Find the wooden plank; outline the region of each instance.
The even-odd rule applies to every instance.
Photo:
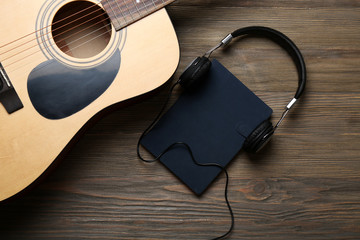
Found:
[[[303,52],[308,67],[309,77],[305,95],[292,111],[267,147],[256,156],[240,152],[229,167],[230,180],[229,197],[233,207],[236,221],[234,233],[228,239],[310,239],[360,239],[360,115],[360,71],[360,0],[330,1],[293,1],[185,0],[175,2],[167,8],[172,19],[180,41],[182,56],[179,69],[184,69],[193,58],[204,53],[229,32],[237,28],[252,25],[265,25],[282,31],[291,37]],[[146,101],[114,113],[103,119],[88,132],[52,174],[31,192],[20,199],[0,206],[0,235],[5,239],[208,239],[223,234],[229,225],[229,216],[223,200],[224,174],[219,178],[200,199],[195,196],[159,163],[147,165],[136,158],[135,146],[139,136],[160,109],[167,94],[164,89],[160,94]],[[233,43],[229,50],[217,52],[214,56],[219,60],[274,109],[273,123],[277,120],[284,106],[292,97],[297,81],[295,68],[284,51],[270,41],[262,39],[245,39]],[[170,102],[173,103],[181,92],[178,88]],[[177,71],[173,79],[178,79],[181,71]]]

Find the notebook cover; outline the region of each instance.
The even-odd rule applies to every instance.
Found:
[[[240,150],[246,138],[259,124],[270,117],[273,110],[269,107],[243,84],[222,65],[214,59],[205,83],[195,91],[184,91],[174,105],[165,113],[154,127],[143,139],[141,144],[156,157],[174,142],[185,142],[190,146],[197,161],[203,163],[217,163],[225,167]],[[184,146],[177,146],[163,156],[160,161],[196,194],[201,195],[219,174],[221,169],[214,167],[202,167],[195,164]]]

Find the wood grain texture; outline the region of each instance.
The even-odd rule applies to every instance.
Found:
[[[291,113],[268,146],[259,155],[249,155],[241,151],[229,167],[230,181],[229,196],[236,217],[235,230],[229,239],[360,239],[360,113],[360,1],[356,0],[257,1],[235,0],[179,0],[167,8],[178,35],[182,54],[179,69],[183,69],[196,56],[202,54],[228,33],[237,28],[252,25],[262,25],[275,28],[285,33],[297,43],[304,55],[308,69],[308,84],[304,97]],[[166,97],[165,89],[158,95],[138,104],[113,113],[96,124],[85,135],[48,178],[20,199],[0,205],[0,239],[208,239],[220,235],[227,229],[229,222],[228,212],[223,200],[224,174],[219,178],[201,198],[196,197],[159,163],[147,165],[139,161],[136,156],[135,147],[138,137],[151,121]],[[236,42],[228,50],[217,52],[214,56],[274,109],[274,119],[278,118],[283,107],[293,95],[297,82],[295,68],[289,58],[278,46],[267,40],[254,38]]]

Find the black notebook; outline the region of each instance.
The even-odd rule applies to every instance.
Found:
[[[184,142],[190,145],[196,160],[201,163],[217,163],[225,167],[241,149],[246,137],[262,122],[271,116],[272,110],[223,66],[217,60],[213,60],[209,74],[203,85],[195,91],[184,91],[174,105],[166,112],[155,126],[143,139],[141,144],[156,157],[174,142]],[[159,160],[196,194],[201,195],[219,174],[222,169],[215,167],[202,167],[195,164],[192,160],[186,148],[180,145],[173,148]]]

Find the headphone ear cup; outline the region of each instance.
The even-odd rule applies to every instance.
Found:
[[[181,74],[179,82],[182,87],[186,89],[194,89],[198,87],[203,81],[206,77],[208,73],[211,66],[211,61],[206,57],[198,57],[187,67],[185,71]]]
[[[244,143],[243,148],[246,151],[251,153],[255,153],[262,149],[270,139],[273,134],[274,130],[274,128],[271,123],[269,119],[261,123],[247,138]]]

